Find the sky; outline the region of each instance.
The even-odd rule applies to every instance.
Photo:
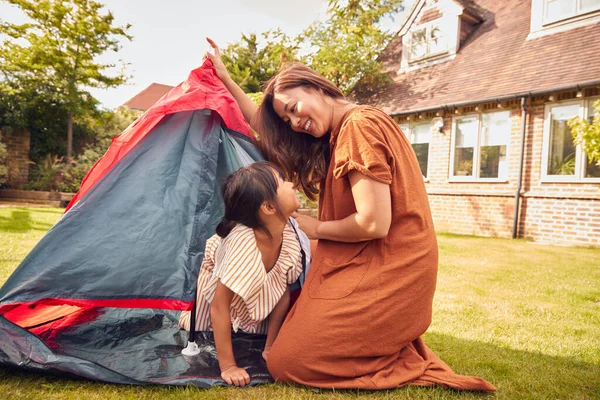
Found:
[[[127,72],[132,78],[129,84],[113,89],[92,89],[91,93],[107,108],[116,108],[154,82],[175,86],[184,80],[190,71],[201,64],[203,53],[210,48],[204,37],[210,36],[222,48],[228,43],[240,40],[242,33],[261,33],[267,30],[280,28],[288,35],[295,36],[315,20],[325,18],[327,0],[304,0],[300,1],[276,0],[100,0],[113,14],[117,25],[132,24],[129,32],[133,37],[132,41],[122,41],[122,49],[117,53],[107,53],[98,60],[105,62],[116,62],[120,59],[128,63]],[[0,3],[0,19],[9,22],[23,22],[24,18],[20,10],[8,4]]]

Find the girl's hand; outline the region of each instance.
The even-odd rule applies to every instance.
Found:
[[[266,363],[267,360],[268,362],[268,356],[272,346],[265,346],[265,347],[262,353],[262,356]]]
[[[294,217],[298,223],[299,227],[308,237],[308,238],[312,240],[319,239],[318,230],[319,227],[322,222],[312,217],[301,214],[296,212],[292,214],[293,219]]]
[[[220,55],[220,51],[218,45],[211,39],[207,37],[206,39],[213,49],[215,53],[206,52],[203,57],[203,62],[207,57],[211,60],[213,65],[215,68],[217,76],[223,81],[229,76],[228,72],[222,60]]]
[[[225,369],[225,370],[221,371],[221,377],[224,381],[230,385],[233,385],[238,387],[242,387],[250,383],[250,377],[246,370],[235,365]]]

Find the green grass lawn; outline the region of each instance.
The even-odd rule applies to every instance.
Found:
[[[501,399],[600,399],[600,249],[554,247],[538,245],[519,240],[481,238],[440,234],[440,266],[432,326],[424,337],[429,346],[458,373],[481,376],[497,386],[498,392],[490,397]],[[325,398],[344,399],[363,397],[377,399],[460,399],[488,397],[484,395],[443,390],[438,388],[422,388],[412,387],[374,393],[351,391],[333,392],[283,385],[267,385],[254,388],[201,390],[192,387],[124,386],[81,381],[9,370],[0,367],[0,398],[53,399],[185,399],[321,399]],[[0,284],[4,282],[18,264],[42,236],[60,217],[62,210],[47,208],[0,208]]]

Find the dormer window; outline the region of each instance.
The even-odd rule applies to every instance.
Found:
[[[446,53],[448,50],[448,46],[447,35],[443,33],[441,26],[434,21],[425,25],[421,25],[412,31],[410,37],[410,62],[418,61]]]
[[[416,0],[403,26],[398,34],[402,39],[402,47],[400,68],[397,73],[401,73],[449,61],[455,58],[461,44],[482,20],[473,10],[465,8],[462,2],[454,0]]]
[[[600,0],[532,0],[532,6],[530,32],[528,39],[535,39],[546,35],[558,33],[600,22]]]
[[[543,16],[545,25],[550,24],[567,19],[591,12],[600,10],[600,0],[544,0],[544,12]]]

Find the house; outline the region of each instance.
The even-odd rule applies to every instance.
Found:
[[[165,84],[152,83],[147,87],[139,93],[123,104],[123,107],[144,112],[157,102],[160,98],[171,90],[174,86],[164,85]]]
[[[499,237],[519,237],[547,243],[600,246],[600,167],[588,162],[581,148],[575,145],[566,122],[573,117],[591,118],[594,112],[592,104],[600,98],[600,0],[417,0],[405,23],[381,55],[380,59],[392,82],[374,94],[359,86],[353,94],[358,102],[377,106],[392,116],[411,140],[425,180],[436,228],[441,231]]]

